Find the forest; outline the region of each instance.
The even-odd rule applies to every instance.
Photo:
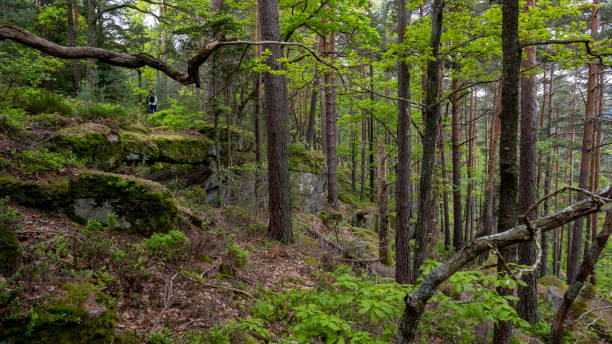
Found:
[[[612,3],[599,0],[0,0],[0,343],[110,343],[189,344],[322,343],[612,343],[612,122]]]

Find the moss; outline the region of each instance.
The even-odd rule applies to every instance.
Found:
[[[20,243],[17,237],[10,226],[0,222],[0,275],[9,276],[16,272],[22,257],[22,251]]]
[[[547,287],[546,289],[548,289],[548,287],[553,286],[559,288],[563,293],[566,289],[567,291],[568,286],[566,283],[554,276],[550,275],[546,275],[538,279],[538,284]]]
[[[32,116],[31,119],[33,123],[35,128],[41,128],[46,129],[57,130],[63,127],[71,120],[58,114],[53,114],[43,114]]]
[[[119,137],[112,133],[111,129],[103,125],[94,123],[85,123],[80,125],[60,130],[55,140],[56,147],[61,148],[65,148],[70,147],[79,158],[88,159],[88,165],[102,170],[109,171],[117,169],[123,159],[125,154],[118,143]]]
[[[167,232],[176,227],[178,222],[178,209],[169,191],[164,187],[157,183],[127,176],[101,172],[85,172],[80,174],[79,178],[71,183],[70,192],[73,199],[93,199],[97,206],[109,205],[117,217],[124,220],[130,224],[128,231],[147,236],[155,232]],[[68,209],[68,213],[81,222],[88,220],[78,216],[74,209]]]
[[[159,160],[165,162],[194,164],[203,163],[208,160],[208,151],[210,143],[209,141],[202,138],[194,138],[173,134],[155,134],[151,136],[152,141],[156,144],[159,149]]]
[[[593,299],[597,296],[598,292],[598,288],[592,284],[590,283],[586,283],[581,289],[580,293],[579,295],[584,298],[589,299]]]
[[[359,206],[358,202],[354,199],[352,195],[347,192],[341,191],[338,194],[338,198],[341,202],[352,205],[353,206]]]
[[[0,177],[0,196],[9,196],[14,201],[20,204],[33,207],[52,210],[62,207],[68,203],[69,179],[67,178],[52,179],[44,183],[37,183],[34,181],[20,180],[13,176],[6,175]]]
[[[318,174],[324,165],[325,157],[321,155],[315,154],[303,154],[289,154],[289,169],[292,170],[312,173],[313,174]]]
[[[111,343],[114,335],[115,319],[114,303],[111,298],[104,294],[91,284],[83,282],[65,284],[58,290],[49,295],[39,299],[26,315],[20,318],[7,321],[0,333],[0,337],[7,338],[17,343],[56,343],[60,344],[77,343]]]
[[[157,145],[149,139],[149,137],[141,132],[131,131],[120,131],[119,135],[121,147],[125,154],[127,160],[144,160],[148,161],[153,160],[157,160],[159,156],[159,149]]]
[[[572,304],[570,307],[569,313],[568,313],[571,318],[575,319],[588,310],[589,304],[588,302],[583,299],[576,299]]]

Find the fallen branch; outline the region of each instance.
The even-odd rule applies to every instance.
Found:
[[[406,305],[399,328],[400,335],[404,343],[413,342],[418,324],[425,309],[425,305],[443,282],[482,253],[488,251],[493,247],[497,249],[532,240],[534,232],[525,225],[520,225],[503,232],[478,238],[473,241],[454,254],[448,261],[432,270],[425,278],[416,291],[407,295],[405,299]],[[603,203],[607,203],[612,195],[612,187],[608,187],[595,194],[597,198],[593,197],[578,202],[554,214],[531,221],[533,227],[545,232],[561,226],[586,215],[596,212],[602,207]]]
[[[577,297],[581,289],[588,277],[592,272],[601,252],[605,246],[612,231],[612,207],[607,212],[606,219],[601,231],[595,238],[592,244],[584,258],[580,266],[574,282],[569,287],[564,294],[562,303],[557,310],[551,325],[550,336],[548,340],[548,344],[560,344],[562,341],[562,331],[566,316],[571,306]]]
[[[156,321],[152,327],[149,332],[156,332],[161,324],[161,321],[165,313],[170,306],[174,300],[173,281],[178,276],[178,272],[169,278],[164,278],[162,275],[155,273],[155,276],[163,280],[164,282],[164,290],[163,301],[164,305],[162,309],[157,316]]]
[[[240,294],[252,299],[253,297],[254,299],[253,295],[243,290],[238,289],[221,285],[211,284],[205,282],[201,282],[200,284],[205,287],[213,288],[222,290],[231,291],[231,292]]]

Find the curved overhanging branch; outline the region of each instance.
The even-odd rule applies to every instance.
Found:
[[[405,300],[406,304],[399,334],[406,343],[411,342],[414,337],[420,319],[425,309],[425,305],[443,282],[481,254],[493,248],[503,248],[517,243],[531,240],[535,229],[545,232],[561,226],[583,216],[596,212],[604,205],[612,201],[612,185],[581,201],[573,204],[554,214],[530,221],[530,226],[522,225],[517,226],[507,231],[474,239],[472,242],[454,254],[448,261],[432,270],[424,279],[416,291],[407,295]]]
[[[310,48],[300,43],[294,42],[264,41],[241,41],[235,38],[221,35],[214,40],[206,44],[193,56],[188,61],[186,74],[174,68],[162,60],[145,53],[141,53],[132,55],[95,47],[66,47],[42,38],[26,30],[16,26],[0,22],[0,40],[8,39],[38,50],[52,56],[64,59],[79,59],[92,58],[116,66],[128,68],[139,68],[147,66],[162,72],[183,85],[194,84],[200,88],[199,71],[200,66],[207,61],[211,54],[221,47],[231,45],[267,45],[298,46],[304,49],[318,61],[337,72],[344,85],[344,80],[337,67],[321,58]]]

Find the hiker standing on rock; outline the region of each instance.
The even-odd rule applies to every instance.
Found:
[[[152,114],[156,112],[157,99],[155,95],[154,95],[152,91],[150,91],[149,96],[148,94],[147,100],[149,107],[151,115]]]

